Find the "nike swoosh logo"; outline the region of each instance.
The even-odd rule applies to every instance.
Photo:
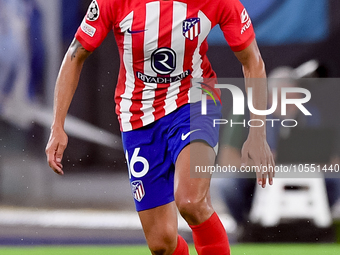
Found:
[[[142,33],[140,32],[144,32],[147,30],[130,30],[130,28],[128,28],[127,32],[131,34]]]
[[[181,138],[182,141],[186,140],[189,136],[191,134],[194,132],[201,130],[202,129],[195,129],[197,130],[193,130],[187,133],[186,134],[182,133]]]

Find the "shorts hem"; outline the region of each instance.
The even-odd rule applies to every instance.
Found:
[[[139,206],[139,207],[138,209],[136,205],[136,211],[139,212],[155,208],[161,206],[168,204],[174,201],[174,197],[169,199],[168,199],[165,201],[159,202],[159,204],[147,206]]]

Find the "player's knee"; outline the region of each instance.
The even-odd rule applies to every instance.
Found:
[[[158,245],[159,246],[154,246],[150,247],[149,245],[149,248],[150,250],[153,255],[161,255],[172,254],[168,252],[167,251],[167,247],[162,246]]]
[[[164,222],[163,222],[162,226],[153,226],[153,229],[150,231],[145,233],[149,249],[154,255],[171,255],[176,248],[178,235],[177,230],[177,224],[176,226],[172,224]]]
[[[166,237],[163,236],[163,239],[162,237],[156,238],[151,241],[148,241],[148,246],[153,255],[171,255],[176,248],[176,238]]]
[[[196,218],[196,216],[199,217],[200,212],[204,212],[207,205],[205,198],[195,197],[187,198],[189,197],[177,197],[176,200],[176,204],[178,209],[180,213],[185,219],[189,217],[192,218]]]

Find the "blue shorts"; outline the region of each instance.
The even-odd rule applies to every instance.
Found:
[[[213,148],[217,146],[219,134],[219,126],[213,127],[213,119],[221,119],[221,104],[215,105],[212,100],[208,100],[208,115],[201,115],[201,106],[200,102],[191,104],[187,104],[179,108],[173,112],[146,126],[132,131],[122,132],[123,147],[127,162],[132,193],[134,198],[137,211],[149,209],[169,203],[174,201],[174,179],[175,163],[181,150],[192,141],[197,140],[202,140],[209,144]]]

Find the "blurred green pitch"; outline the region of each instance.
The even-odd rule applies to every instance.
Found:
[[[21,254],[30,255],[84,255],[107,255],[111,254],[116,255],[149,255],[150,253],[146,246],[129,246],[131,247],[123,246],[50,246],[32,247],[29,246],[25,247],[0,247],[0,255],[23,255]],[[231,246],[231,254],[234,255],[309,255],[331,255],[340,254],[340,244],[239,244]],[[190,255],[197,255],[197,254],[192,244],[190,248]]]

